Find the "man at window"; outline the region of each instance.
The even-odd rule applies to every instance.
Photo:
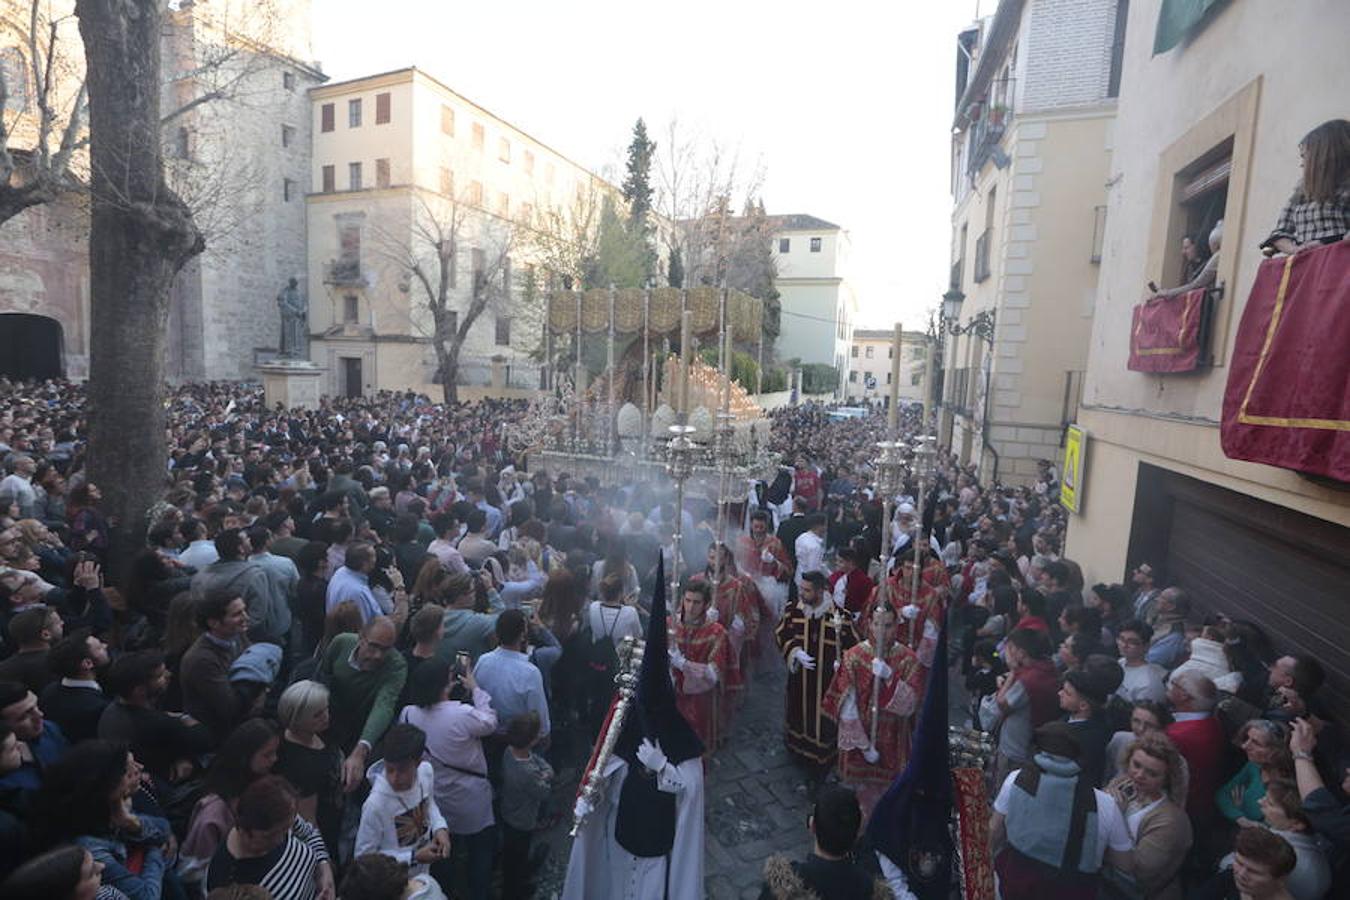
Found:
[[[1219,219],[1207,238],[1211,254],[1194,278],[1175,288],[1158,291],[1155,296],[1163,298],[1172,298],[1181,296],[1193,290],[1211,288],[1215,283],[1223,235],[1224,221]]]

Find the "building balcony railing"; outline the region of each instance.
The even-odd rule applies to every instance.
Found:
[[[995,151],[1011,123],[1014,92],[1014,79],[1001,79],[991,84],[986,98],[972,105],[971,110],[972,126],[968,167],[968,174],[974,177],[992,155],[997,166],[1002,169],[1008,162],[1006,156],[995,156]]]
[[[992,242],[992,229],[986,229],[977,239],[975,247],[974,270],[973,276],[976,283],[980,283],[988,279],[990,275],[990,246]]]
[[[358,286],[366,284],[366,278],[358,259],[346,258],[328,261],[324,269],[324,280],[327,284],[347,286]]]

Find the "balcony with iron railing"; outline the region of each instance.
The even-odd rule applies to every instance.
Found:
[[[1014,79],[1009,78],[991,82],[987,96],[971,104],[969,111],[971,126],[967,173],[972,176],[977,174],[994,153],[1011,123],[1013,113]],[[995,156],[995,163],[1001,168],[1007,164],[1006,156],[1001,161]]]
[[[346,286],[360,286],[366,284],[366,276],[362,268],[359,257],[344,256],[334,260],[330,260],[324,267],[324,282],[331,285]]]

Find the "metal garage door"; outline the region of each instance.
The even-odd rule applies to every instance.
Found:
[[[1137,501],[1134,531],[1145,529],[1151,537],[1138,543],[1153,545],[1153,555],[1143,551],[1136,559],[1151,555],[1160,562],[1170,581],[1188,590],[1202,609],[1259,623],[1280,652],[1310,652],[1324,664],[1328,674],[1327,697],[1343,723],[1350,723],[1350,530],[1303,514],[1159,468],[1142,465],[1137,494],[1153,494],[1142,503],[1150,512],[1143,517]]]

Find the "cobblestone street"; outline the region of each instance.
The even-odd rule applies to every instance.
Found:
[[[791,762],[782,740],[785,671],[777,655],[762,655],[761,669],[755,676],[746,703],[736,717],[730,737],[710,762],[705,789],[705,895],[712,900],[758,897],[763,861],[773,853],[783,853],[794,859],[803,857],[812,847],[806,825],[810,804],[804,771]],[[552,853],[539,880],[538,898],[560,897],[570,845],[571,806],[587,748],[570,748],[561,762],[564,769],[553,802],[567,814],[545,836]]]

